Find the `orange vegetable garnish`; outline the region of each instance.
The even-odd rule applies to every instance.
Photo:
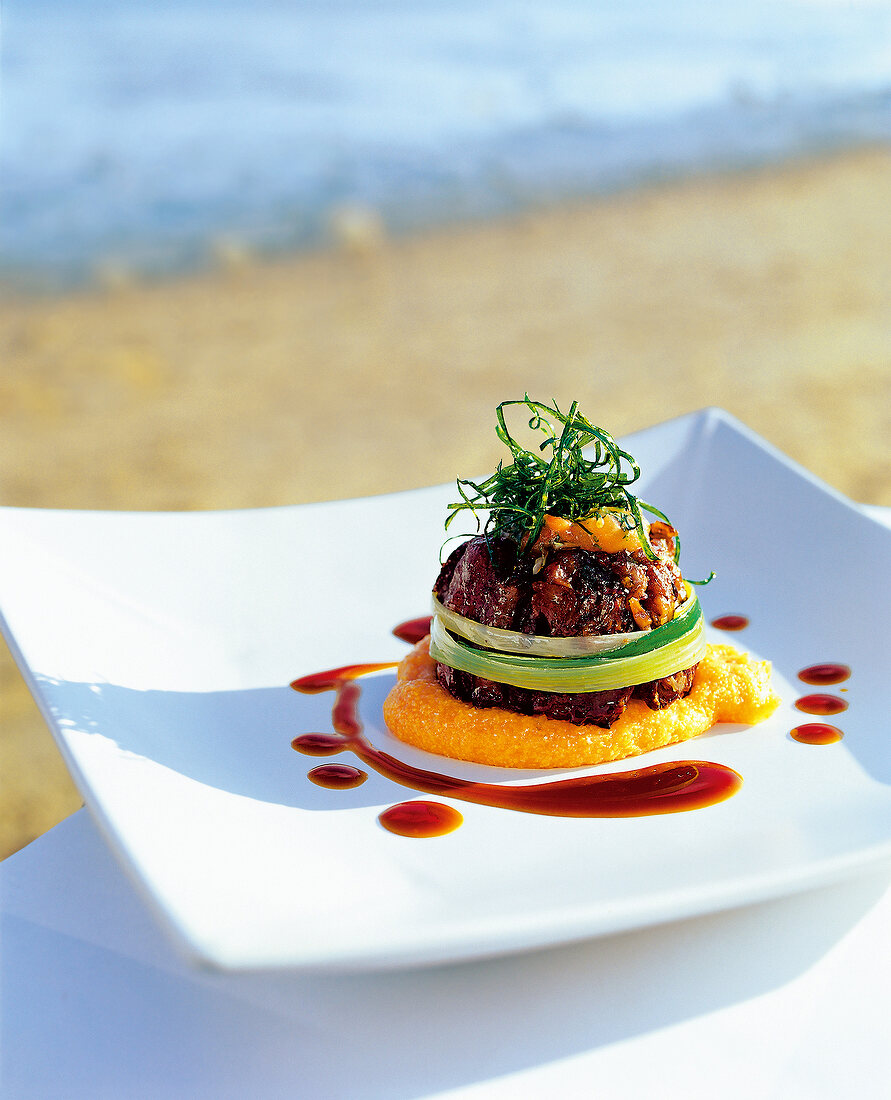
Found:
[[[615,553],[622,550],[633,551],[641,548],[641,541],[635,528],[626,529],[614,513],[606,511],[598,515],[576,522],[547,514],[545,518],[543,528],[536,543],[536,548],[558,542],[564,546],[576,546],[585,550]]]

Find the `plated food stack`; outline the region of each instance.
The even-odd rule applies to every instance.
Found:
[[[679,535],[666,515],[630,492],[641,473],[636,462],[607,432],[585,419],[574,402],[568,411],[527,398],[498,405],[496,431],[512,457],[484,481],[458,480],[459,500],[450,505],[446,527],[466,512],[476,517],[478,530],[448,555],[434,584],[431,632],[400,665],[398,682],[385,703],[384,716],[390,730],[401,740],[444,755],[508,767],[563,767],[620,759],[695,736],[719,721],[753,723],[771,714],[778,702],[770,687],[770,666],[726,646],[707,645],[696,583],[681,575]],[[527,413],[530,430],[544,436],[536,450],[521,446],[508,426],[507,415],[519,406]]]
[[[702,615],[693,587],[680,575],[678,534],[661,512],[634,497],[628,488],[641,474],[634,460],[606,432],[584,419],[574,403],[568,414],[527,399],[531,428],[546,433],[539,455],[520,446],[508,429],[504,410],[520,402],[506,402],[498,408],[498,434],[511,450],[514,462],[481,484],[462,481],[462,501],[452,506],[452,516],[465,509],[489,509],[486,531],[451,552],[434,586],[434,615],[430,650],[441,685],[457,698],[479,707],[497,706],[525,714],[609,727],[624,711],[632,695],[644,700],[651,709],[662,709],[689,693],[704,646]],[[648,523],[643,512],[658,517]]]

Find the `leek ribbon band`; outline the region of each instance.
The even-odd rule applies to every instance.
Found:
[[[652,630],[613,634],[569,637],[557,637],[525,634],[501,628],[490,627],[461,615],[444,606],[434,595],[432,599],[433,614],[440,619],[449,632],[481,648],[525,656],[568,658],[599,655],[622,647],[622,657],[649,652],[675,640],[689,630],[696,618],[702,617],[696,592],[692,590],[687,599],[680,605],[671,621]]]
[[[554,657],[524,656],[487,649],[480,649],[451,633],[439,615],[435,615],[431,624],[430,654],[433,659],[457,670],[486,679],[520,688],[565,693],[583,693],[626,688],[666,677],[691,667],[701,659],[705,650],[704,623],[698,601],[691,607],[684,605],[684,621],[679,633],[676,629],[670,637],[660,633],[678,623],[678,616],[665,626],[646,633],[651,644],[646,652],[628,652],[640,646],[639,640],[604,653],[582,657]]]

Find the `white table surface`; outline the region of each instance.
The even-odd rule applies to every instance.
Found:
[[[480,1100],[559,1097],[782,1100],[891,1097],[891,869],[884,867],[829,887],[762,904],[569,946],[486,962],[375,975],[225,974],[195,970],[179,959],[83,809],[0,866],[0,1096],[11,1100],[99,1098],[397,1098],[447,1097]]]

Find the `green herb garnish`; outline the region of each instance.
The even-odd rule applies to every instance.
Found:
[[[647,557],[653,560],[657,556],[647,535],[642,510],[667,523],[667,518],[661,511],[634,496],[627,488],[639,478],[641,472],[633,457],[619,447],[611,436],[579,413],[576,401],[565,415],[555,403],[550,406],[525,396],[523,400],[504,401],[497,408],[497,435],[512,453],[510,465],[499,462],[496,472],[482,482],[458,478],[457,485],[461,500],[448,505],[447,529],[458,513],[469,509],[474,515],[481,530],[479,511],[489,512],[482,532],[487,536],[506,535],[529,547],[536,541],[548,514],[574,522],[592,517],[607,509],[616,511],[618,520],[628,530],[635,529]],[[536,454],[514,440],[506,424],[505,409],[524,405],[531,413],[529,427],[546,435]],[[680,540],[675,539],[675,561],[679,558]],[[592,458],[582,454],[585,447],[591,448]]]

